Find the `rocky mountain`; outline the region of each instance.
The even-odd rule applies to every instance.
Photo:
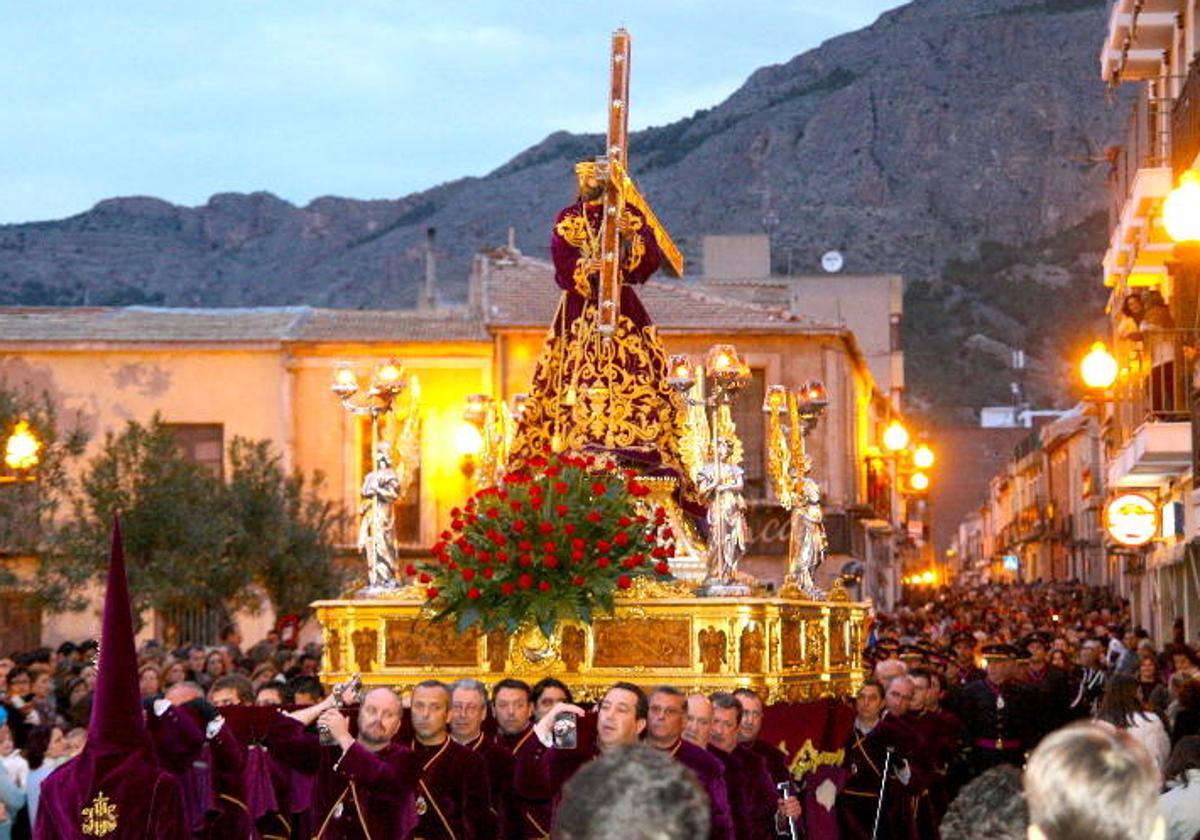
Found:
[[[910,395],[915,409],[969,407],[1008,399],[1008,378],[979,374],[999,367],[1008,347],[1022,347],[1033,357],[1032,394],[1041,403],[1063,400],[1057,373],[1067,344],[1091,330],[1103,296],[1097,260],[1105,242],[1105,147],[1118,137],[1124,109],[1107,101],[1096,58],[1106,21],[1105,0],[914,0],[859,31],[837,37],[785,63],[758,69],[728,100],[677,122],[636,133],[630,140],[634,174],[697,271],[701,235],[770,231],[777,271],[813,272],[823,251],[838,247],[850,272],[900,271],[907,280]],[[215,195],[202,207],[179,207],[151,198],[115,198],[61,221],[0,226],[0,303],[158,303],[216,306],[310,303],[323,306],[412,307],[422,268],[426,228],[437,228],[441,296],[462,299],[471,254],[504,241],[511,226],[526,253],[545,254],[550,218],[570,198],[572,161],[602,152],[602,136],[554,133],[483,178],[465,178],[389,202],[325,197],[298,208],[267,193]]]

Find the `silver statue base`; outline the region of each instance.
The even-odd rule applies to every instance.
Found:
[[[734,582],[718,582],[706,582],[696,589],[696,594],[701,597],[745,597],[752,594],[752,588],[744,583]]]

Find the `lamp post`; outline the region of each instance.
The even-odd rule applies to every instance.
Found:
[[[734,397],[750,380],[750,368],[739,356],[734,345],[718,344],[708,350],[702,367],[698,368],[684,355],[674,355],[669,359],[667,382],[690,407],[707,407],[710,414],[704,436],[708,440],[707,461],[697,470],[697,485],[702,495],[709,495],[707,519],[710,529],[705,580],[697,593],[709,596],[742,596],[750,594],[750,587],[736,579],[738,564],[746,549],[747,533],[745,503],[742,493],[744,472],[736,462],[740,447],[732,419],[731,407]],[[712,383],[711,394],[697,398],[690,395],[700,374],[706,374]]]
[[[1093,510],[1098,510],[1106,496],[1105,457],[1102,428],[1105,419],[1103,405],[1111,400],[1110,391],[1118,376],[1119,364],[1103,341],[1095,341],[1080,362],[1080,374],[1086,389],[1085,399],[1091,406],[1089,424],[1090,453],[1093,495],[1100,503]],[[1104,540],[1098,514],[1094,513],[1097,522],[1092,530],[1094,537],[1088,539],[1085,549],[1094,547],[1100,550],[1098,565],[1107,572],[1107,564],[1103,562]],[[1092,571],[1085,555],[1084,563],[1087,567],[1082,576],[1092,582]]]
[[[418,420],[417,404],[419,387],[415,376],[408,377],[399,361],[390,358],[374,367],[368,389],[362,393],[357,375],[349,363],[339,363],[335,370],[332,391],[339,399],[344,410],[352,416],[370,417],[374,468],[364,478],[361,491],[360,520],[357,544],[367,563],[367,594],[387,593],[399,587],[394,508],[396,501],[407,492],[419,461]],[[384,439],[383,422],[397,407],[397,400],[407,392],[408,404],[397,439],[391,442]],[[400,456],[393,467],[394,449],[398,449]]]

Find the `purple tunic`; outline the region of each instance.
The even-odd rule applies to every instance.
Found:
[[[672,749],[666,750],[674,759],[692,771],[704,789],[710,803],[710,830],[709,837],[713,840],[733,840],[735,835],[723,765],[721,761],[706,750],[689,742],[680,739]]]

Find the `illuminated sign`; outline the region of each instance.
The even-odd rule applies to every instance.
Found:
[[[1104,521],[1107,532],[1112,540],[1123,546],[1138,547],[1146,544],[1156,536],[1158,529],[1158,516],[1157,509],[1153,501],[1144,495],[1137,493],[1127,493],[1115,497],[1109,501],[1105,509]]]

